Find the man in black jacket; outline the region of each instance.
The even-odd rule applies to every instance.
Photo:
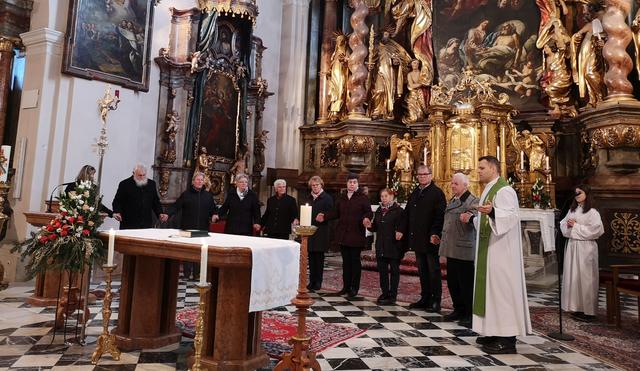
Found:
[[[167,214],[163,213],[158,194],[156,184],[153,180],[146,178],[146,168],[143,164],[138,164],[134,167],[132,176],[120,182],[112,204],[113,208],[113,217],[120,222],[120,229],[134,229],[151,228],[153,225],[152,212],[162,221],[166,221],[168,218]]]
[[[409,308],[424,308],[436,313],[440,311],[442,290],[441,276],[438,252],[438,246],[442,230],[446,205],[446,199],[443,191],[432,182],[432,171],[427,165],[420,165],[417,169],[418,186],[411,195],[406,207],[406,216],[408,223],[408,239],[409,249],[415,252],[420,279],[421,289],[421,298],[418,302],[410,304]]]
[[[267,237],[281,239],[288,239],[291,232],[291,225],[298,225],[298,209],[296,199],[286,194],[286,181],[283,179],[279,179],[274,182],[275,195],[271,197],[267,200],[267,204],[265,212],[262,217],[260,223]]]
[[[254,232],[258,232],[261,228],[260,223],[260,207],[258,197],[255,192],[248,188],[248,177],[244,174],[238,174],[235,179],[236,184],[236,188],[229,191],[223,204],[213,216],[213,223],[219,219],[226,216],[226,221],[224,233],[230,234],[252,236]]]
[[[192,184],[188,189],[184,191],[172,206],[169,214],[174,215],[180,213],[180,229],[195,229],[208,231],[210,222],[217,209],[215,203],[213,194],[204,189],[205,175],[200,172],[195,172],[192,178]],[[195,263],[183,263],[184,269],[184,276],[193,279],[199,276],[199,264]]]

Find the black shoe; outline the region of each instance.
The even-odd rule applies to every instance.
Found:
[[[314,285],[312,289],[315,291],[320,291],[321,289],[321,285]]]
[[[471,328],[472,326],[472,317],[462,317],[458,322],[459,325],[464,327]]]
[[[433,303],[432,305],[427,307],[427,310],[432,313],[440,313],[441,309],[441,307],[440,303]]]
[[[337,294],[335,295],[343,295],[347,293],[348,291],[348,290],[344,288],[339,291],[335,293]]]
[[[516,349],[515,342],[497,340],[493,342],[482,346],[481,350],[489,354],[515,354],[517,353]]]
[[[454,311],[448,314],[443,316],[443,318],[444,320],[449,322],[458,320],[462,318],[463,317],[461,313],[454,310]]]
[[[353,300],[357,298],[357,292],[353,291],[349,291],[346,295],[347,300]]]
[[[480,336],[476,338],[476,343],[479,344],[484,345],[492,343],[496,341],[496,337],[492,336]]]
[[[426,308],[428,303],[422,299],[417,302],[415,302],[409,305],[408,308],[411,309],[422,309]]]
[[[585,322],[592,322],[596,320],[596,317],[593,315],[587,315],[581,312],[577,313],[572,314],[572,318],[573,318],[578,321]]]
[[[377,298],[376,303],[380,305],[384,305],[388,301],[389,297],[387,294],[382,294]]]

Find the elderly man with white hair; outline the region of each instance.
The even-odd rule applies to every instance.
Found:
[[[473,295],[475,244],[475,238],[476,232],[471,219],[477,215],[478,198],[468,191],[469,179],[464,173],[455,173],[452,178],[451,185],[453,196],[446,206],[441,241],[438,254],[447,258],[447,284],[453,303],[454,311],[444,316],[444,320],[451,321],[459,320],[460,325],[471,327]]]
[[[291,232],[291,226],[298,223],[298,211],[296,199],[286,193],[287,189],[287,185],[285,179],[279,179],[274,182],[274,187],[275,195],[271,196],[267,201],[265,212],[262,216],[260,223],[263,229],[265,235],[271,238],[284,239],[288,239]]]
[[[168,215],[163,213],[158,194],[156,184],[153,180],[147,178],[147,168],[143,165],[139,163],[134,166],[132,176],[120,182],[112,204],[113,208],[113,217],[120,222],[120,229],[132,229],[151,228],[153,225],[152,213],[162,221],[168,220]]]

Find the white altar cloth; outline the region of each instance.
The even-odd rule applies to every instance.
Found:
[[[210,246],[231,248],[236,247],[246,247],[251,249],[252,255],[251,293],[249,311],[252,312],[265,310],[289,304],[297,293],[299,277],[300,244],[294,241],[256,237],[241,236],[224,234],[210,233],[208,238],[184,238],[178,236],[179,230],[175,229],[133,229],[115,231],[116,236],[122,236],[145,239],[170,241],[200,246],[204,242]]]
[[[521,221],[537,221],[540,223],[541,237],[544,247],[544,252],[548,252],[555,251],[555,217],[553,209],[542,209],[520,208],[519,214]]]

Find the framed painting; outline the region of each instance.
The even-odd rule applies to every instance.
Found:
[[[198,140],[196,148],[205,147],[210,155],[224,157],[233,161],[236,157],[238,147],[239,131],[239,124],[240,94],[237,84],[229,76],[219,73],[213,73],[211,77],[205,85],[203,98]]]
[[[154,1],[146,0],[71,0],[70,4],[63,60],[62,72],[82,78],[100,80],[140,91],[149,91],[150,50],[153,20]]]
[[[452,86],[456,84],[462,71],[470,69],[478,79],[490,83],[497,93],[505,93],[509,95],[511,104],[522,112],[544,110],[541,100],[539,81],[543,74],[542,55],[535,45],[540,19],[540,13],[535,1],[513,0],[469,0],[434,0],[433,25],[433,43],[439,81],[445,85]]]

